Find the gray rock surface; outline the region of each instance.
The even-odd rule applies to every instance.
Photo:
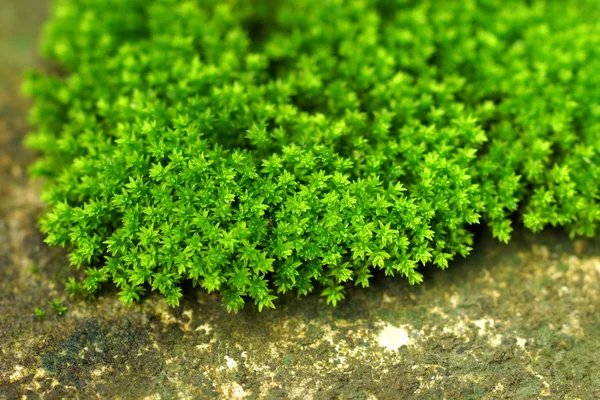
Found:
[[[258,313],[252,306],[236,315],[226,313],[217,296],[187,287],[181,306],[171,310],[159,296],[150,296],[131,308],[123,306],[109,287],[96,301],[68,300],[63,284],[72,273],[63,250],[45,246],[35,221],[43,210],[38,183],[29,182],[25,171],[34,156],[20,145],[26,130],[27,101],[20,97],[19,88],[23,69],[40,64],[36,57],[36,39],[45,14],[45,0],[0,0],[0,399],[35,398],[158,398],[429,399],[600,399],[600,241],[570,240],[558,230],[535,236],[520,231],[509,246],[498,244],[482,232],[474,254],[467,260],[455,262],[447,271],[427,269],[424,284],[411,288],[404,280],[377,276],[369,289],[350,289],[346,301],[334,309],[316,294],[299,299],[292,295],[279,300],[277,309]],[[54,314],[47,303],[54,298],[63,299],[69,310],[62,316]],[[35,318],[34,307],[46,308],[47,316],[42,320]]]

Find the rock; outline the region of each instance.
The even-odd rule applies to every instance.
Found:
[[[218,297],[189,287],[179,308],[169,309],[160,297],[152,295],[130,308],[124,307],[110,287],[94,301],[67,300],[63,289],[66,278],[72,274],[63,250],[45,246],[35,222],[42,210],[37,183],[28,182],[24,172],[34,156],[20,146],[25,133],[27,102],[18,96],[22,68],[37,64],[35,42],[44,13],[45,0],[15,2],[0,0],[0,7],[11,17],[1,23],[8,34],[0,43],[1,76],[0,117],[0,399],[27,397],[217,398],[378,399],[417,398],[591,398],[600,397],[600,307],[600,241],[580,240],[574,244],[560,231],[551,231],[537,236],[518,231],[510,245],[502,245],[487,237],[480,239],[471,258],[456,261],[446,272],[425,267],[425,283],[411,288],[404,280],[376,276],[370,289],[349,288],[347,300],[334,308],[326,306],[317,294],[297,299],[293,294],[280,299],[276,309],[258,313],[252,306],[236,315],[227,314]],[[53,298],[65,298],[68,311],[61,317],[54,315],[47,302]],[[33,309],[39,306],[48,312],[44,320],[36,320]]]

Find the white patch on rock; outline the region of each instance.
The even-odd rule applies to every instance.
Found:
[[[225,358],[228,369],[233,369],[237,368],[238,364],[233,358],[231,358],[226,355]]]
[[[206,334],[209,334],[213,329],[208,323],[204,323],[204,324],[198,326],[195,330],[195,331],[199,331],[204,330]]]
[[[485,318],[477,320],[473,321],[473,322],[479,329],[479,334],[483,335],[487,333],[487,326],[493,327],[495,323],[493,319],[488,319]]]
[[[227,398],[232,399],[242,399],[247,397],[248,395],[240,384],[236,382],[232,382],[229,386],[224,389],[225,394]]]
[[[387,324],[383,329],[377,338],[377,341],[380,346],[386,348],[386,350],[393,351],[397,350],[401,347],[409,344],[411,340],[409,335],[409,331],[403,327],[397,327]]]
[[[569,289],[568,287],[563,285],[559,290],[559,296],[563,297],[564,296],[569,294]]]
[[[487,337],[489,344],[494,347],[498,347],[502,342],[502,336],[499,334],[490,332],[488,328],[495,328],[495,320],[488,318],[483,318],[478,320],[473,321],[473,324],[478,327],[479,335]]]
[[[24,368],[21,366],[17,366],[16,365],[15,370],[9,377],[10,382],[13,383],[23,378],[23,374]]]
[[[490,345],[494,347],[497,347],[501,345],[502,341],[502,336],[498,334],[490,336],[489,341]]]
[[[504,390],[505,389],[503,384],[499,382],[495,385],[493,392],[492,390],[492,394],[493,393],[503,392]]]

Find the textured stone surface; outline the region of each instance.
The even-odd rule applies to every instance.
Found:
[[[25,121],[27,102],[18,95],[23,68],[38,65],[35,41],[45,14],[44,0],[0,0],[0,398],[142,398],[314,398],[391,399],[404,398],[461,399],[600,398],[600,241],[569,241],[561,231],[535,236],[521,231],[509,246],[499,245],[483,233],[472,258],[454,263],[448,271],[426,269],[425,283],[412,288],[403,280],[377,276],[370,289],[350,289],[346,301],[333,310],[317,294],[300,299],[290,295],[278,302],[277,309],[258,314],[252,307],[236,315],[226,314],[217,297],[188,287],[180,308],[169,309],[161,298],[152,295],[130,309],[120,304],[111,288],[95,301],[70,301],[64,293],[64,283],[70,274],[64,250],[46,247],[35,223],[42,209],[38,184],[28,182],[25,169],[34,156],[20,145],[27,128]],[[47,301],[54,298],[64,299],[69,310],[60,318],[51,311]],[[33,312],[36,305],[46,309],[47,317],[39,322]]]

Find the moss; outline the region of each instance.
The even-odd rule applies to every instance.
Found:
[[[71,263],[86,270],[83,281],[68,283],[72,293],[95,292],[111,281],[119,288],[121,300],[130,305],[148,290],[158,291],[175,307],[186,282],[220,293],[227,309],[236,312],[250,299],[261,311],[287,292],[305,295],[317,289],[333,306],[346,297],[350,283],[366,288],[376,271],[404,277],[412,284],[421,283],[425,264],[445,268],[458,256],[467,256],[474,245],[473,230],[484,222],[499,241],[509,241],[515,219],[536,232],[550,226],[563,226],[573,235],[595,236],[600,216],[599,95],[600,41],[597,1],[446,1],[442,7],[429,1],[389,3],[375,0],[323,2],[319,0],[237,1],[105,0],[63,1],[57,1],[42,47],[45,55],[63,65],[66,76],[31,73],[24,89],[37,100],[29,115],[34,127],[26,142],[43,154],[31,171],[48,180],[43,196],[50,208],[40,222],[48,244],[69,246]]]

